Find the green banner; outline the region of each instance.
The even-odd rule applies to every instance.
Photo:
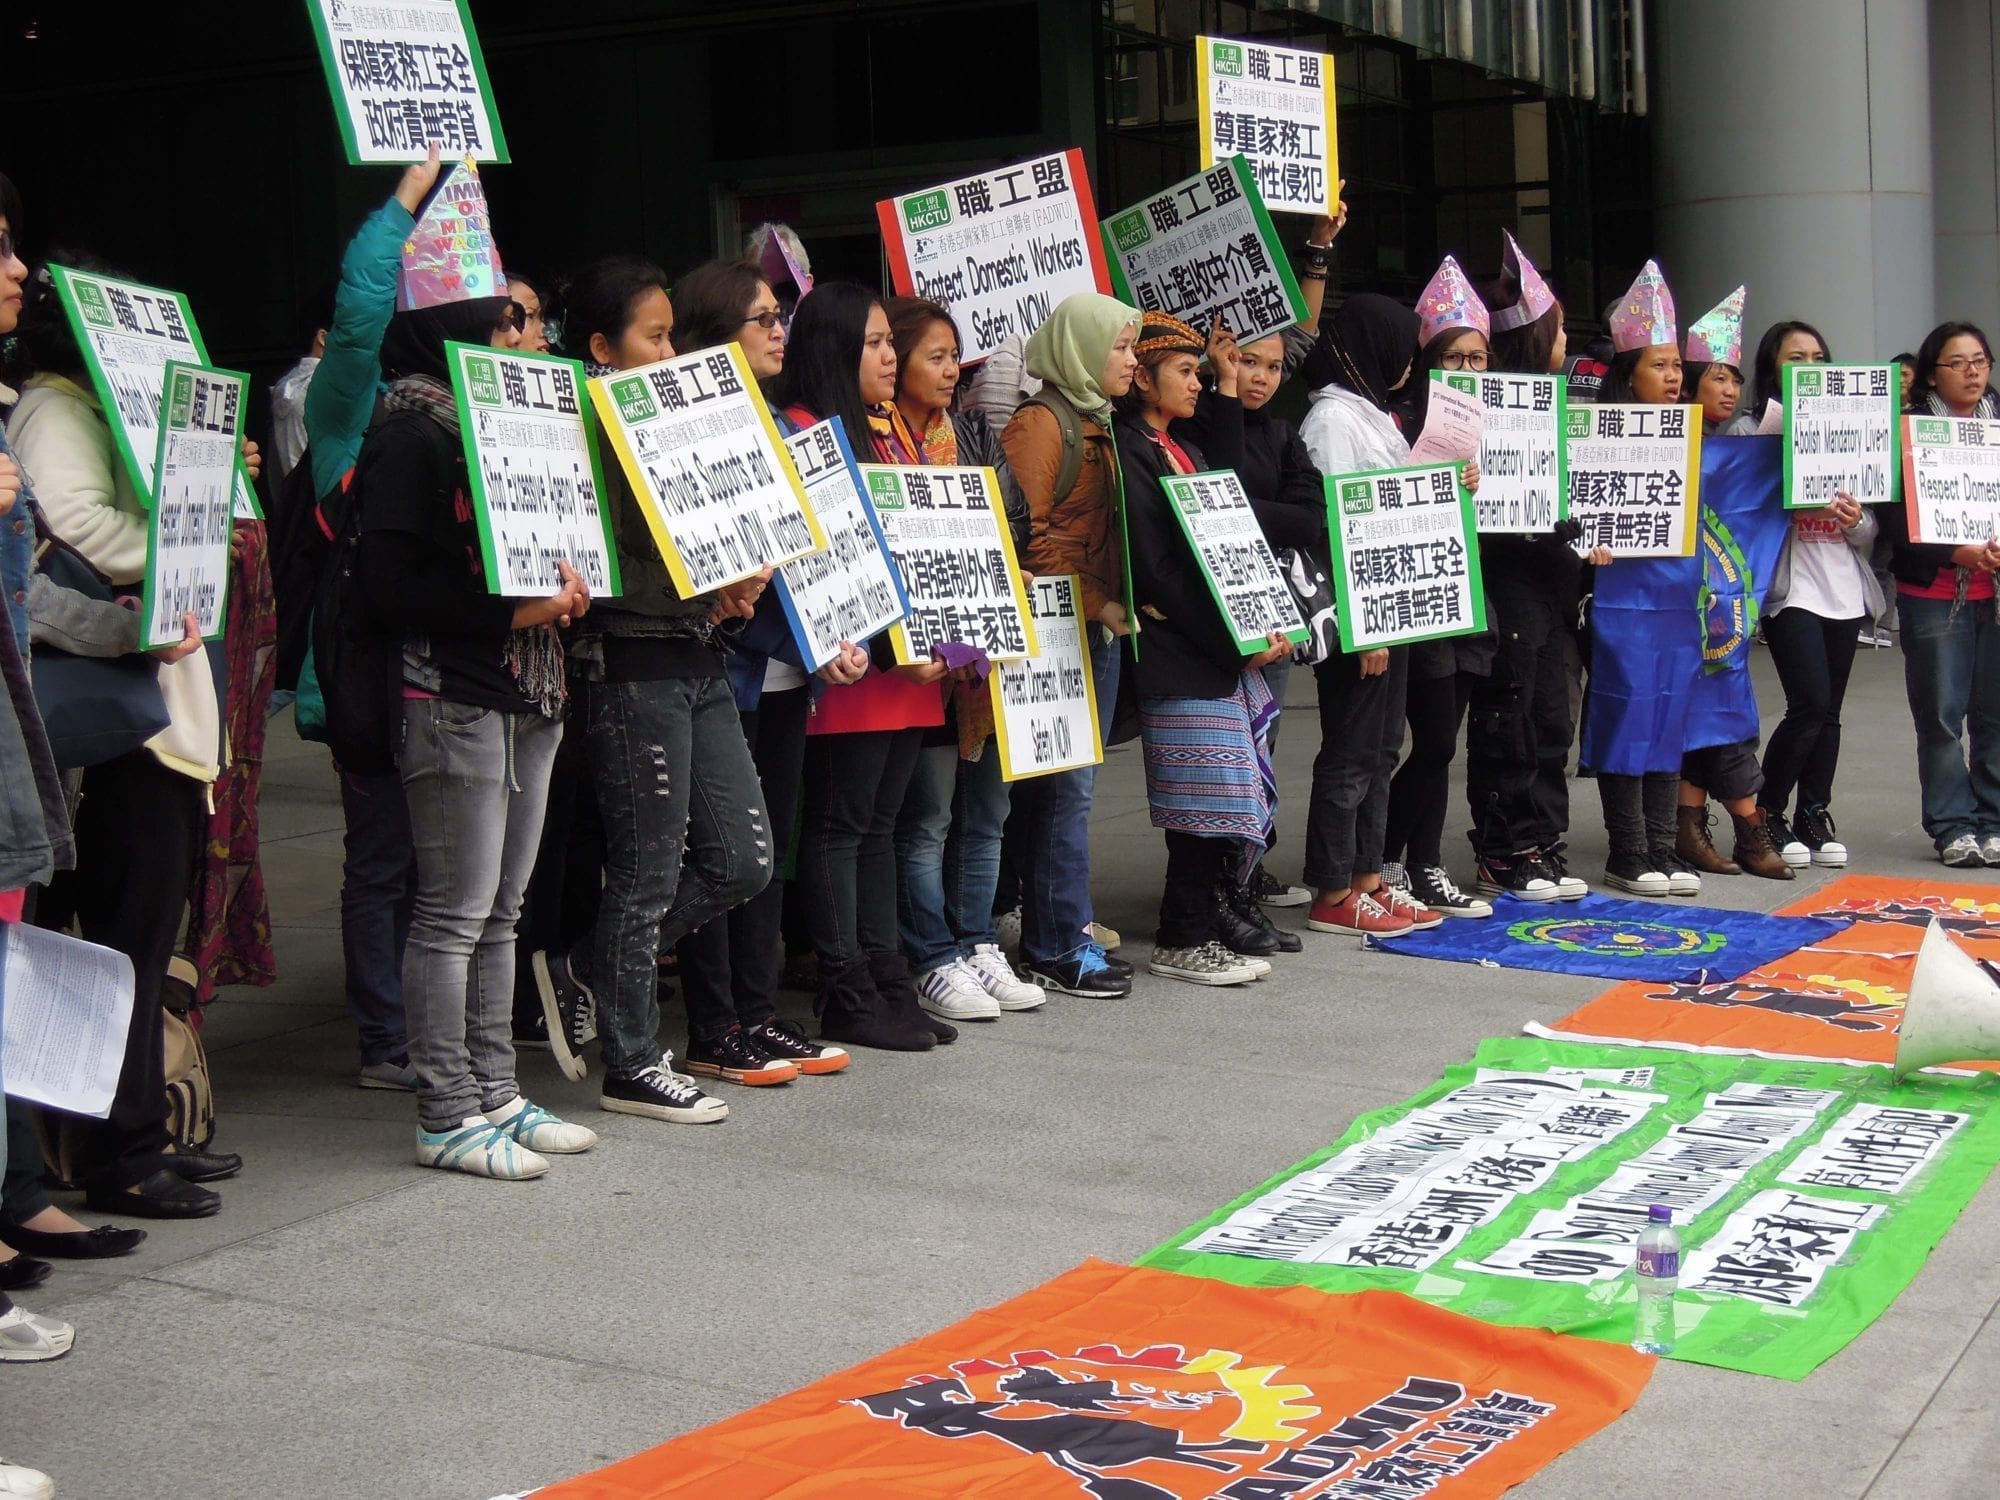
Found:
[[[1334,1292],[1390,1288],[1486,1321],[1626,1343],[1634,1333],[1633,1245],[1651,1202],[1672,1205],[1683,1244],[1674,1359],[1799,1380],[1857,1336],[1908,1284],[2000,1157],[2000,1077],[1919,1077],[1894,1085],[1886,1070],[1623,1047],[1600,1047],[1523,1038],[1484,1041],[1476,1058],[1405,1103],[1360,1117],[1338,1143],[1268,1181],[1141,1259],[1140,1264],[1248,1285],[1303,1284]]]

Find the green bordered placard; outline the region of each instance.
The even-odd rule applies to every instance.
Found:
[[[170,360],[211,369],[208,353],[185,296],[173,291],[52,264],[48,267],[120,456],[141,501],[150,508],[153,501],[153,468],[158,446],[158,425],[164,389],[164,371]],[[235,514],[261,518],[253,483],[239,456]]]
[[[1311,635],[1251,508],[1238,476],[1228,469],[1187,475],[1169,474],[1160,479],[1167,501],[1199,566],[1231,638],[1246,657],[1269,649],[1268,633],[1277,629],[1295,644],[1303,644]]]
[[[1843,488],[1864,504],[1891,503],[1902,496],[1902,437],[1900,377],[1896,365],[1835,365],[1804,362],[1780,365],[1783,426],[1783,502],[1786,509],[1820,509],[1832,503],[1834,488]],[[1801,403],[1826,399],[1862,400],[1875,410],[1817,416],[1800,410]],[[1814,498],[1801,498],[1801,488],[1811,488]]]
[[[1463,372],[1433,369],[1430,378],[1480,398],[1485,408],[1480,454],[1481,486],[1473,496],[1474,512],[1480,534],[1543,535],[1569,515],[1566,380],[1559,374],[1526,375],[1499,371]],[[1532,444],[1523,429],[1528,424],[1542,425],[1545,416],[1550,426],[1548,448],[1553,474],[1532,472],[1540,444]],[[1533,512],[1534,493],[1553,484],[1553,508],[1546,522]],[[1519,519],[1509,516],[1510,506],[1519,509]]]
[[[306,0],[338,125],[350,164],[407,164],[425,160],[434,127],[441,158],[509,163],[508,147],[467,0],[387,0],[381,5],[357,5],[351,0]],[[405,145],[361,143],[355,115],[367,116],[366,104],[350,87],[358,90],[376,90],[383,94],[374,127],[381,135],[400,135]],[[351,20],[356,12],[400,17],[402,24],[376,25],[364,33]],[[464,126],[468,115],[484,129],[479,148],[469,149]],[[409,144],[411,125],[426,137],[421,143]],[[467,101],[477,99],[478,110],[470,110]]]
[[[1343,651],[1351,653],[1483,632],[1486,628],[1483,584],[1472,497],[1460,481],[1460,464],[1448,463],[1330,476],[1325,481],[1339,632]],[[1358,628],[1386,615],[1394,620],[1394,629]],[[1444,619],[1446,600],[1458,601],[1458,620]]]
[[[1128,304],[1182,318],[1204,330],[1219,316],[1244,344],[1277,334],[1305,319],[1305,302],[1287,254],[1244,156],[1237,154],[1180,182],[1103,221],[1099,227],[1116,297]],[[1218,188],[1234,183],[1234,197],[1218,204]],[[1170,273],[1185,264],[1192,269],[1177,282]],[[1198,300],[1186,294],[1201,288]]]
[[[588,584],[593,598],[616,597],[622,588],[608,494],[599,457],[592,404],[585,391],[585,369],[576,360],[450,341],[446,352],[473,496],[473,516],[480,538],[488,592],[506,597],[543,598],[558,587],[553,567],[538,571],[528,559],[553,553],[569,563]],[[569,444],[516,442],[521,437],[573,434]],[[580,482],[588,476],[595,515],[584,513]],[[537,509],[577,511],[567,523],[536,513]]]
[[[147,555],[140,610],[143,649],[171,645],[182,639],[181,617],[191,610],[201,617],[202,639],[217,640],[225,634],[232,562],[231,543],[234,485],[251,380],[247,374],[170,361],[164,371],[162,408],[153,464],[156,488],[148,525]],[[216,448],[222,456],[223,487],[219,528],[212,513],[193,512],[185,501],[181,481],[189,464],[198,462],[197,447]],[[182,537],[169,552],[163,548],[164,532],[207,521],[213,534],[191,542]],[[159,618],[163,588],[177,591],[184,587],[193,593],[172,610],[173,628],[167,631]],[[207,608],[201,593],[206,585],[214,588],[213,609]]]

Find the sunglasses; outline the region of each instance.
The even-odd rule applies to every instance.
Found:
[[[518,332],[525,331],[528,316],[521,302],[509,300],[502,309],[495,325],[497,329],[504,329]]]

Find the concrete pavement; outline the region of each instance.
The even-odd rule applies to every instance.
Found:
[[[600,1131],[602,1146],[529,1185],[496,1184],[417,1169],[407,1097],[355,1089],[337,934],[341,814],[324,751],[295,741],[287,716],[276,723],[265,779],[264,842],[282,977],[271,991],[224,991],[208,1031],[223,1146],[249,1159],[214,1220],[158,1227],[123,1261],[67,1264],[22,1302],[78,1326],[73,1355],[1,1376],[0,1451],[52,1472],[63,1500],[476,1499],[569,1476],[735,1412],[1035,1285],[1090,1255],[1125,1262],[1341,1132],[1354,1115],[1408,1096],[1489,1037],[1562,1016],[1606,981],[1401,960],[1320,935],[1253,989],[1215,992],[1144,977],[1125,1003],[1057,998],[920,1057],[862,1054],[846,1073],[759,1092],[719,1085],[733,1110],[724,1124],[691,1130],[598,1112],[595,1079],[569,1085],[543,1055],[526,1055],[521,1078],[531,1097]],[[1759,1495],[1776,1500],[1982,1500],[1995,1492],[2000,1446],[1991,1393],[2000,1380],[2000,1193],[1989,1182],[1901,1300],[1845,1352],[1798,1385],[1665,1361],[1633,1412],[1522,1487],[1537,1500]],[[1913,745],[1897,652],[1863,650],[1855,672],[1836,812],[1857,872],[1942,877],[1917,822]],[[1100,913],[1145,954],[1162,862],[1134,747],[1113,752],[1092,835]],[[1302,672],[1279,756],[1286,806],[1275,867],[1297,873],[1308,768],[1318,737]],[[1831,877],[1817,870],[1790,884],[1711,878],[1704,903],[1769,910]],[[1575,785],[1574,867],[1594,880],[1604,852],[1596,795]],[[1466,875],[1462,796],[1456,786],[1446,856]],[[1781,700],[1759,652],[1767,725]]]

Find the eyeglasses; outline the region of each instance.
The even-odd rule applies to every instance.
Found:
[[[0,261],[13,259],[16,253],[16,242],[11,230],[0,230]]]
[[[505,305],[499,315],[495,325],[497,329],[504,329],[518,332],[525,331],[527,316],[525,309],[519,302],[510,300]]]
[[[1484,370],[1488,367],[1488,351],[1472,351],[1450,350],[1443,355],[1440,362],[1442,367],[1448,369],[1465,369]]]
[[[1949,370],[1959,375],[1980,373],[1992,368],[1993,361],[1989,357],[1983,356],[1962,357],[1939,361],[1939,368]]]
[[[789,327],[789,318],[783,311],[770,310],[746,316],[743,320],[743,325],[755,324],[766,331],[780,326]]]

